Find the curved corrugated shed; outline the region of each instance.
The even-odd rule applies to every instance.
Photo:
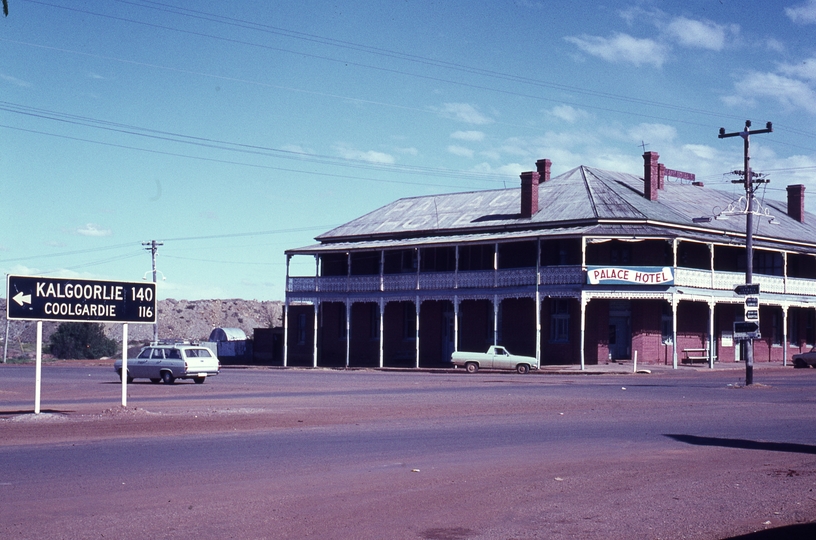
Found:
[[[247,339],[245,332],[239,328],[214,328],[207,340],[211,342],[230,341],[243,341]]]

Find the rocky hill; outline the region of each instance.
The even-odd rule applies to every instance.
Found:
[[[282,313],[283,303],[279,301],[231,300],[198,300],[194,301],[167,299],[158,302],[158,327],[160,339],[196,340],[202,341],[207,339],[214,328],[241,328],[252,339],[254,328],[282,327]],[[33,355],[36,341],[36,323],[32,321],[10,321],[8,328],[8,358]],[[146,343],[153,338],[153,325],[128,324],[128,341],[132,344],[136,342]],[[118,341],[122,340],[122,324],[104,324],[106,336]],[[0,299],[0,341],[6,337],[6,299]],[[43,325],[43,344],[47,346],[51,335],[60,324],[46,321]]]

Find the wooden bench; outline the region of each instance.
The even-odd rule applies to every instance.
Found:
[[[707,363],[709,360],[708,350],[701,348],[688,348],[683,350],[684,357],[682,360],[683,362],[687,362],[691,364],[698,362]]]

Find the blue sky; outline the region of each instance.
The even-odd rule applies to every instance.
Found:
[[[551,158],[554,176],[581,164],[642,175],[642,143],[670,168],[693,172],[707,185],[740,194],[728,172],[742,167],[742,139],[717,139],[718,127],[738,132],[749,118],[757,129],[772,120],[775,133],[752,137],[752,167],[772,180],[759,196],[783,201],[787,184],[806,184],[806,209],[816,210],[816,0],[767,1],[715,0],[605,2],[596,0],[569,1],[258,0],[193,3],[176,0],[9,0],[9,15],[0,21],[0,272],[138,282],[152,269],[142,241],[159,240],[159,298],[196,299],[219,298],[284,299],[286,249],[312,244],[315,236],[401,197],[518,186],[521,171],[534,170],[536,159]],[[308,265],[292,271],[303,276],[314,269]]]

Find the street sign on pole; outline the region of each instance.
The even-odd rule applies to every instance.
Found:
[[[754,284],[747,284],[737,285],[734,290],[737,295],[748,296],[754,296],[760,294],[760,286],[758,282]]]
[[[737,321],[733,323],[733,338],[736,340],[759,339],[761,337],[759,331],[759,326],[758,322],[752,321]]]
[[[7,319],[18,320],[129,323],[153,324],[156,320],[156,304],[155,283],[147,282],[118,282],[30,276],[17,276],[9,275],[7,281]]]

